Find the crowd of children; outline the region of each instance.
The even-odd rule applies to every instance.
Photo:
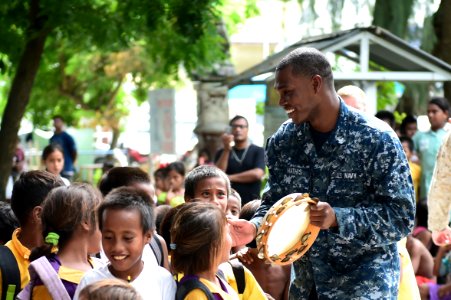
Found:
[[[127,167],[115,167],[104,174],[97,188],[85,183],[73,183],[67,187],[59,175],[49,170],[24,172],[14,184],[10,210],[4,209],[11,217],[5,229],[9,226],[10,240],[2,247],[0,293],[7,299],[82,299],[111,299],[119,299],[109,291],[115,288],[123,299],[286,299],[288,294],[285,289],[289,281],[289,276],[285,278],[283,283],[269,283],[280,287],[263,290],[260,281],[268,286],[269,280],[263,275],[267,270],[256,271],[255,262],[249,266],[255,268],[252,273],[245,261],[230,260],[233,253],[227,218],[238,218],[241,210],[241,202],[239,194],[231,189],[227,175],[215,166],[203,165],[192,170],[182,179],[171,179],[172,184],[182,181],[174,190],[183,191],[181,203],[172,207],[170,202],[159,205],[155,191],[148,174],[139,168]],[[7,269],[3,269],[6,261],[15,262]],[[15,268],[19,280],[9,271]],[[244,250],[242,245],[234,249]],[[3,259],[8,255],[11,259]]]

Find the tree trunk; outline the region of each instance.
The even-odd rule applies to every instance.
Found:
[[[49,32],[40,28],[41,26],[37,20],[39,5],[38,1],[31,1],[30,9],[31,25],[31,29],[27,35],[28,38],[18,65],[17,71],[14,77],[11,88],[3,115],[0,133],[0,201],[5,199],[5,191],[8,178],[11,172],[12,164],[12,159],[15,152],[17,141],[17,136],[22,118],[29,100],[33,83],[37,73],[44,48],[45,41]]]
[[[395,1],[389,0],[376,0],[373,15],[373,25],[382,27],[388,30],[392,33],[404,39],[406,35],[407,29],[408,20],[413,10],[413,0],[399,0]]]
[[[434,23],[434,30],[437,37],[437,42],[434,48],[433,54],[439,58],[443,60],[449,64],[451,64],[451,0],[441,0],[440,6],[434,16],[433,25]],[[451,105],[451,83],[447,81],[444,85],[444,94],[450,103]]]
[[[110,145],[110,149],[112,150],[116,148],[117,146],[120,135],[120,131],[119,127],[112,127],[112,140]]]

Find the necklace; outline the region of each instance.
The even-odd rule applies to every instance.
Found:
[[[232,149],[232,157],[241,165],[247,154],[249,147],[250,146],[247,146],[244,151],[241,157],[241,159],[239,159],[234,149],[233,147]]]

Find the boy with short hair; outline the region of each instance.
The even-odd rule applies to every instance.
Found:
[[[119,187],[128,186],[141,189],[149,195],[152,205],[156,204],[155,190],[147,173],[138,167],[114,167],[104,174],[99,184],[99,188],[104,197],[114,189]],[[149,244],[150,247],[146,247],[144,251],[144,260],[148,262],[155,263],[169,270],[168,253],[167,246],[163,238],[155,232],[154,232]]]
[[[84,286],[103,279],[116,278],[128,281],[141,295],[143,299],[175,299],[176,285],[171,274],[162,267],[150,264],[144,264],[142,257],[144,247],[149,241],[154,231],[154,214],[149,195],[142,190],[131,187],[120,187],[110,192],[98,209],[99,228],[102,234],[102,246],[109,261],[108,265],[89,271],[84,275],[77,288],[74,299],[77,299],[80,292]]]
[[[42,228],[40,216],[42,208],[41,205],[49,192],[53,189],[60,186],[64,186],[63,181],[58,177],[46,171],[37,170],[23,173],[14,184],[11,201],[11,207],[21,226],[14,231],[11,240],[4,244],[14,256],[20,275],[20,286],[15,286],[15,295],[31,281],[28,269],[30,263],[29,258],[32,249],[42,245],[43,241],[42,234]],[[0,283],[0,295],[7,291],[2,291],[3,280],[10,282],[11,272],[7,274],[1,274]],[[6,259],[2,256],[0,259],[3,263]]]

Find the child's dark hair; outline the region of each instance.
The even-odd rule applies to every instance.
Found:
[[[12,210],[10,204],[6,202],[0,201],[0,245],[4,245],[7,241],[11,240],[14,230],[19,227],[19,223]]]
[[[175,272],[181,272],[185,274],[197,274],[211,269],[216,261],[221,251],[226,228],[227,220],[224,212],[216,206],[209,203],[198,203],[187,203],[177,213],[171,228],[171,247],[172,251],[171,260],[171,264]]]
[[[11,200],[11,207],[21,226],[27,223],[30,212],[37,206],[40,206],[50,191],[57,187],[64,186],[64,182],[57,176],[49,172],[41,170],[35,170],[22,173],[16,182],[14,183]]]
[[[408,145],[408,147],[411,152],[414,151],[414,143],[412,139],[406,136],[401,136],[400,138],[400,142],[402,143],[406,142]]]
[[[42,158],[42,161],[45,161],[53,152],[58,151],[64,154],[64,152],[62,148],[59,144],[53,143],[48,145],[43,149],[43,150],[41,158]]]
[[[53,189],[48,195],[42,205],[42,213],[41,215],[43,234],[44,239],[49,236],[49,233],[56,233],[59,237],[57,240],[57,245],[60,250],[65,247],[67,243],[72,237],[78,226],[84,222],[89,224],[92,232],[96,230],[97,226],[96,215],[96,210],[98,206],[102,201],[102,197],[98,190],[93,187],[89,184],[83,183],[74,183],[74,184]],[[46,241],[43,246],[33,249],[30,257],[30,261],[34,260],[42,256],[47,256],[51,254],[52,248],[55,245],[50,242]]]
[[[171,163],[166,167],[166,172],[169,173],[170,171],[174,171],[181,175],[181,176],[185,176],[185,168],[184,164],[180,161],[176,161]]]
[[[228,196],[233,196],[238,199],[240,207],[241,210],[241,206],[242,200],[240,194],[235,189],[231,188],[230,195]]]
[[[449,103],[447,99],[443,97],[433,97],[429,102],[429,104],[433,104],[438,106],[442,111],[449,113]]]
[[[133,187],[123,186],[113,190],[105,197],[105,201],[99,206],[98,213],[99,227],[101,231],[103,227],[103,215],[105,211],[109,209],[114,210],[135,210],[139,212],[141,220],[141,225],[144,233],[149,231],[153,232],[155,225],[154,211],[152,206],[150,196],[142,190]]]
[[[395,118],[393,113],[389,111],[385,110],[380,110],[382,111],[378,111],[375,115],[375,117],[381,120],[388,120],[389,123],[391,127],[394,127],[395,125]]]
[[[171,208],[165,215],[161,222],[159,229],[159,234],[162,236],[166,243],[166,245],[170,245],[171,241],[171,230],[172,224],[177,213],[184,205],[185,207],[185,203],[182,204],[175,207],[171,207]],[[171,248],[167,250],[171,251]]]
[[[158,233],[160,234],[160,226],[165,216],[171,208],[171,206],[169,205],[162,205],[155,207],[154,212],[155,210],[155,227]]]
[[[185,182],[185,199],[191,199],[195,198],[195,191],[198,183],[202,180],[209,178],[222,178],[226,184],[227,188],[227,198],[231,193],[231,188],[230,181],[225,173],[221,170],[215,166],[207,165],[202,165],[195,168],[186,175]]]
[[[155,171],[154,171],[153,175],[155,179],[158,178],[164,179],[167,175],[167,168],[160,168]]]
[[[146,172],[141,169],[137,167],[114,167],[104,174],[99,183],[99,189],[104,197],[114,189],[123,186],[130,186],[136,183],[150,183],[151,181],[149,176]]]
[[[408,114],[402,121],[400,127],[400,131],[402,135],[405,135],[406,133],[406,129],[407,125],[413,123],[417,124],[417,120],[415,116]]]
[[[242,208],[240,212],[239,218],[242,219],[244,219],[250,221],[261,204],[261,200],[257,199],[255,200],[253,200],[245,204]]]

